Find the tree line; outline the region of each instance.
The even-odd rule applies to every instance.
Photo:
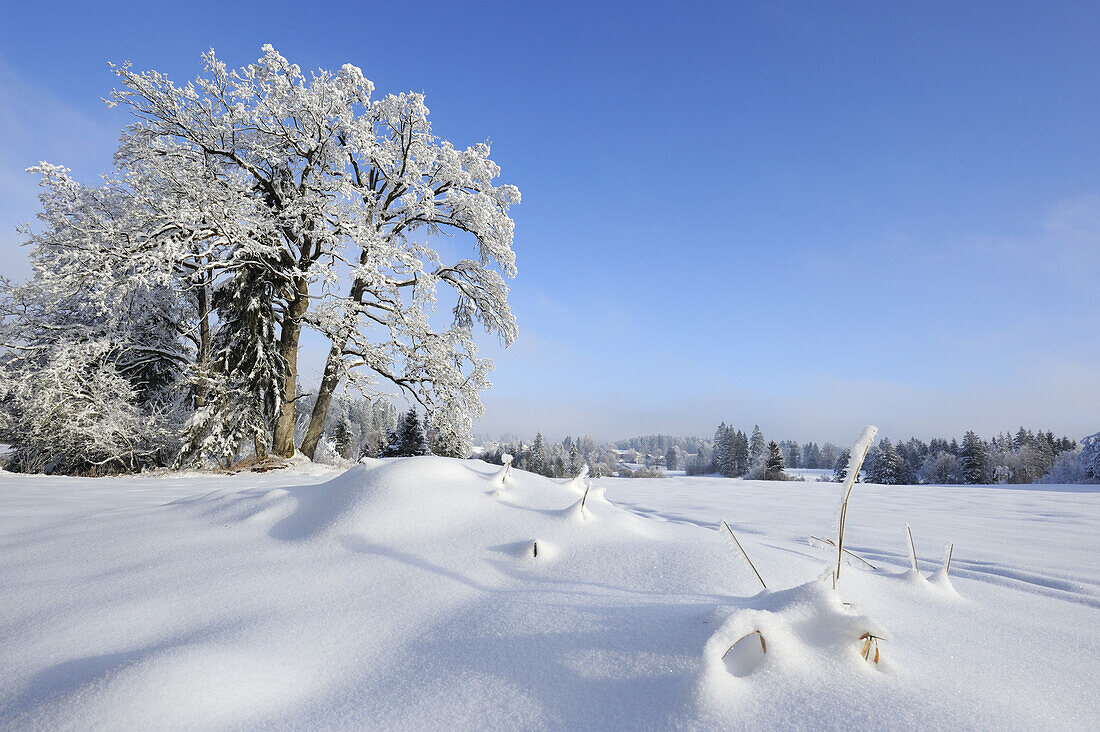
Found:
[[[955,439],[935,438],[927,442],[914,437],[896,443],[885,437],[872,446],[864,462],[860,479],[881,484],[949,484],[1034,483],[1046,480],[1062,482],[1086,482],[1100,478],[1100,466],[1096,466],[1100,444],[1096,434],[1084,439],[1082,446],[1068,436],[1056,437],[1052,431],[1032,431],[1021,426],[1015,433],[1001,433],[986,442],[973,431],[966,432],[961,443]],[[772,479],[782,474],[780,466],[788,468],[832,469],[834,480],[843,481],[849,460],[849,451],[827,442],[820,446],[813,442],[800,445],[793,441],[767,442],[757,425],[748,436],[742,431],[721,423],[712,442],[700,441],[697,454],[685,463],[688,475],[717,474],[727,477]]]
[[[590,436],[574,442],[570,437],[559,443],[545,441],[540,432],[532,443],[514,439],[491,450],[487,459],[498,462],[503,451],[515,455],[515,466],[554,477],[569,477],[586,463],[601,475],[658,475],[660,470],[683,470],[688,474],[772,480],[788,478],[787,468],[830,470],[833,481],[843,481],[849,461],[849,451],[830,443],[767,440],[757,424],[747,433],[723,422],[716,430],[713,440],[664,434],[638,436],[599,446]],[[1084,438],[1080,443],[1067,436],[1056,437],[1051,430],[1032,431],[1021,426],[1015,433],[1001,433],[986,441],[970,430],[961,439],[934,438],[926,442],[916,437],[896,442],[884,437],[870,448],[859,479],[880,484],[969,484],[1054,482],[1077,483],[1100,481],[1100,433]],[[624,468],[623,461],[644,466],[639,472]]]
[[[1001,433],[986,441],[972,431],[967,431],[961,441],[936,438],[927,442],[914,438],[895,443],[884,437],[870,449],[864,464],[863,477],[869,482],[889,485],[922,483],[937,484],[981,484],[1004,483],[1027,484],[1040,482],[1054,471],[1056,465],[1061,465],[1062,482],[1083,482],[1090,477],[1083,470],[1079,476],[1065,470],[1081,453],[1077,442],[1065,436],[1056,438],[1052,431],[1032,431],[1021,426],[1014,434]],[[837,472],[840,479],[843,468],[838,461]]]

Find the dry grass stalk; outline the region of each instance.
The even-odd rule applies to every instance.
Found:
[[[843,554],[858,561],[872,570],[878,569],[873,564],[846,548],[842,550]],[[828,538],[823,538],[811,535],[810,539],[828,546],[832,548],[836,548],[836,543],[832,540]]]
[[[746,561],[760,583],[764,589],[767,589],[766,585],[764,581],[731,529],[725,521],[722,521],[722,525],[726,530],[735,547]]]
[[[867,427],[856,446],[860,451],[858,456],[853,455],[854,460],[850,461],[842,500],[838,531],[838,538],[836,543],[837,551],[837,558],[835,571],[833,575],[833,590],[837,588],[843,557],[843,545],[847,507],[852,491],[877,429],[873,427]]]
[[[758,630],[754,630],[739,639],[728,648],[723,654],[721,658],[724,659],[736,645],[745,639],[754,634],[758,635],[763,653],[767,652],[766,644],[763,634]]]
[[[945,575],[949,574],[951,562],[953,551],[953,543],[949,543],[946,554],[945,565],[944,563]]]
[[[919,569],[915,547],[911,530],[907,523],[906,528],[910,552],[911,565],[913,570],[919,573]]]

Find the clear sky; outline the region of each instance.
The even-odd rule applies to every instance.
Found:
[[[895,436],[997,432],[1024,424],[1081,436],[1100,429],[1100,8],[1096,2],[618,3],[153,3],[7,3],[0,26],[0,274],[22,279],[28,270],[13,227],[34,217],[36,183],[21,170],[41,159],[67,165],[86,182],[107,170],[124,114],[101,103],[115,83],[105,64],[127,60],[185,82],[200,71],[200,52],[212,46],[231,67],[254,61],[267,41],[304,69],[357,64],[380,92],[426,91],[435,131],[462,146],[489,138],[504,175],[524,196],[515,213],[519,274],[511,289],[521,337],[508,351],[486,344],[497,364],[480,431],[618,436],[651,432],[710,434],[720,420],[751,428],[757,422],[769,437],[847,442],[868,422]]]

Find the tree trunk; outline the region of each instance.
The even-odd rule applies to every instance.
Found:
[[[287,371],[284,381],[281,407],[273,437],[273,453],[283,457],[292,457],[294,453],[295,403],[297,383],[297,357],[302,318],[308,309],[308,282],[304,276],[294,280],[294,299],[290,302],[282,324],[279,345],[280,354],[287,364]]]
[[[308,427],[299,450],[312,460],[323,432],[328,410],[335,390],[339,382],[340,364],[343,349],[346,344],[346,339],[338,339],[331,347]]]
[[[198,357],[198,361],[200,368],[200,374],[204,373],[209,364],[211,348],[209,297],[207,279],[204,274],[201,284],[196,293],[199,322],[199,331],[200,341]],[[196,409],[205,406],[207,387],[205,377],[200,375],[198,382],[195,387],[194,396],[194,405]]]
[[[312,412],[310,421],[300,450],[312,460],[323,431],[332,397],[339,382],[343,352],[348,340],[348,335],[335,337],[326,362],[322,380]],[[357,281],[350,290],[349,299],[354,303],[360,303],[365,292],[365,287]],[[366,251],[359,257],[362,264],[366,259]]]

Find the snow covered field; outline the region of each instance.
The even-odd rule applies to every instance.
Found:
[[[459,729],[870,728],[1100,729],[1096,692],[1100,662],[1100,495],[1096,486],[856,487],[849,510],[847,546],[878,568],[844,567],[838,594],[819,581],[832,555],[807,544],[808,535],[831,536],[840,490],[836,483],[769,483],[711,478],[599,479],[581,509],[582,487],[518,472],[502,487],[491,464],[429,457],[380,461],[338,472],[72,479],[0,474],[0,727],[15,729],[248,728]],[[939,570],[943,544],[956,542],[949,581],[909,574],[904,524],[911,524],[923,576]],[[766,593],[714,527],[725,519],[769,585]],[[883,636],[877,667],[859,655],[865,630]],[[741,644],[723,660],[726,648],[755,629],[767,639],[766,654]]]

